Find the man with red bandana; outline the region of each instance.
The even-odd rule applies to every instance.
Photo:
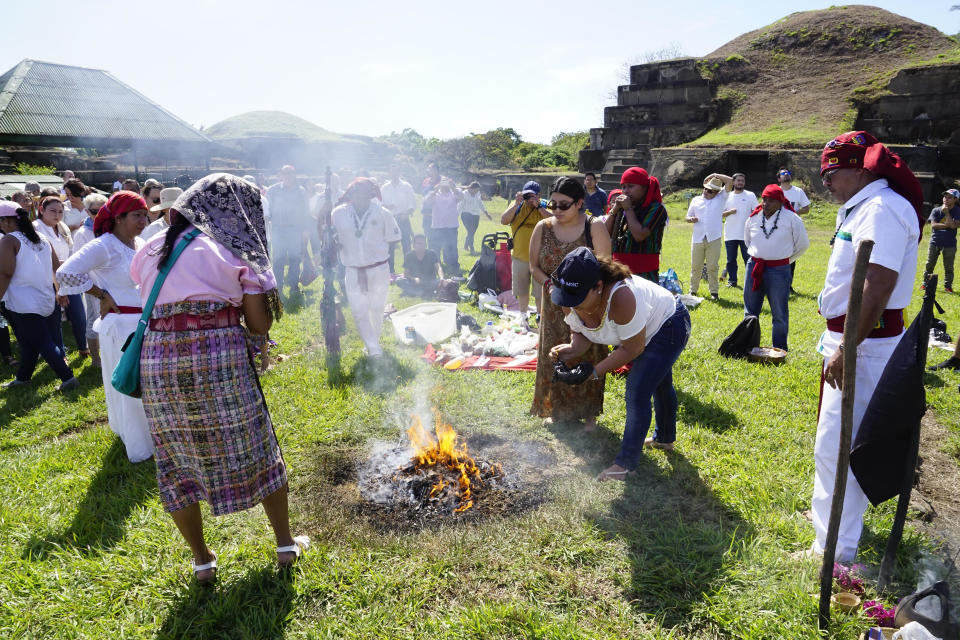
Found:
[[[612,241],[612,257],[630,268],[631,272],[655,283],[659,283],[659,263],[663,233],[667,219],[667,212],[663,204],[658,180],[639,167],[632,167],[623,173],[621,179],[621,193],[615,197],[605,222]]]
[[[746,265],[746,273],[743,297],[744,301],[745,315],[759,316],[765,296],[769,302],[772,316],[773,347],[788,350],[790,266],[809,246],[809,239],[802,221],[779,186],[771,184],[764,189],[761,196],[762,204],[756,207],[748,217],[743,230],[747,251],[750,257]]]
[[[820,312],[827,325],[817,347],[824,358],[821,386],[822,391],[815,447],[815,474],[811,513],[816,535],[812,551],[821,554],[825,544],[835,478],[840,433],[843,356],[841,344],[857,248],[865,240],[875,241],[866,275],[860,320],[855,334],[858,345],[852,440],[856,438],[860,423],[877,383],[904,330],[903,311],[910,303],[916,273],[918,244],[924,221],[921,211],[923,198],[920,183],[903,161],[867,132],[856,131],[843,134],[826,144],[821,157],[821,177],[824,185],[841,205],[838,213],[832,251],[824,285],[818,299]],[[853,474],[849,472],[836,552],[836,560],[844,563],[855,558],[868,500]]]

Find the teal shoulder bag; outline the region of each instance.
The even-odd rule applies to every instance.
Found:
[[[186,234],[171,254],[164,267],[160,270],[149,297],[143,309],[136,331],[128,337],[122,349],[123,353],[111,376],[111,383],[114,388],[121,393],[136,398],[141,398],[140,367],[142,344],[149,319],[162,286],[172,266],[189,243],[200,233],[200,229],[195,229]]]

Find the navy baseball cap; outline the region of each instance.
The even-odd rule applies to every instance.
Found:
[[[561,263],[550,277],[552,282],[551,299],[556,305],[564,307],[575,307],[583,302],[591,288],[595,286],[602,276],[602,271],[600,265],[592,251],[586,247],[578,247],[566,255]]]
[[[533,194],[540,195],[541,191],[541,188],[539,183],[535,181],[527,181],[523,186],[521,193],[522,195]]]

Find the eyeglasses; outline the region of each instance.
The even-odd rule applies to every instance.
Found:
[[[556,210],[565,211],[572,207],[576,202],[572,200],[564,203],[559,203],[555,201],[550,201],[546,206],[547,209],[552,210]]]
[[[832,183],[833,178],[838,171],[840,171],[840,168],[836,168],[825,172],[822,176],[822,183],[826,185]]]

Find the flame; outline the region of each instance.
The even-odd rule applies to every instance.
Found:
[[[473,486],[483,484],[481,473],[474,460],[469,454],[465,443],[458,442],[458,435],[452,426],[437,419],[433,435],[423,425],[422,420],[417,416],[413,416],[412,425],[406,432],[414,449],[413,460],[417,469],[433,466],[441,466],[455,473],[459,506],[453,510],[457,514],[473,507]],[[441,478],[432,486],[429,497],[439,496],[449,484]],[[495,471],[500,472],[498,464]]]

